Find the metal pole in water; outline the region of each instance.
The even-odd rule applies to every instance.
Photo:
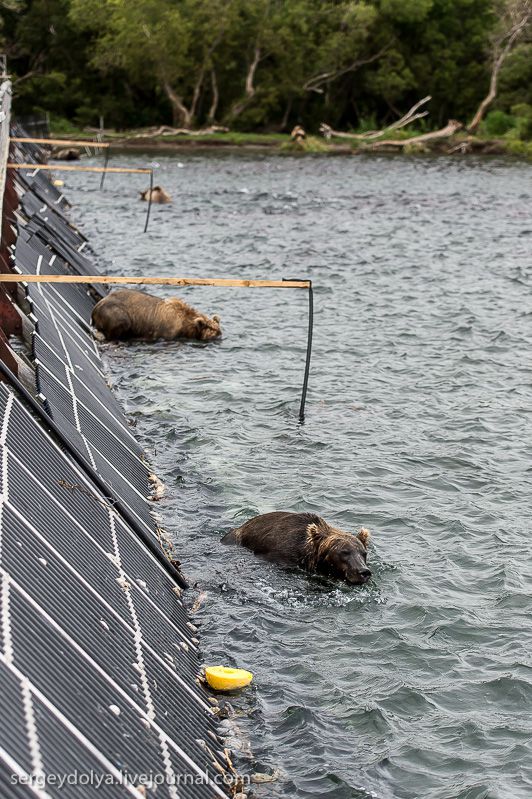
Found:
[[[299,414],[299,422],[303,425],[305,418],[305,407],[309,376],[312,350],[313,326],[313,290],[312,281],[309,280],[308,293],[308,326],[307,347],[305,368],[300,407]]]
[[[110,154],[110,148],[106,148],[105,152],[104,169],[106,170],[108,167],[109,158]],[[103,171],[102,174],[100,184],[100,190],[102,190],[103,189],[106,172],[107,171]]]
[[[152,201],[153,179],[153,168],[150,171],[150,185],[148,203],[146,219],[144,230],[144,233],[146,233],[148,228],[151,207]]]
[[[303,424],[305,420],[305,408],[309,377],[312,351],[313,327],[313,289],[312,280],[306,279],[283,278],[283,282],[298,282],[307,286],[308,290],[308,323],[307,344],[305,368],[299,412],[299,423]]]

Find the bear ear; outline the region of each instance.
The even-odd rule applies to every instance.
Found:
[[[193,323],[198,329],[202,329],[206,324],[204,318],[200,316],[194,318]]]
[[[316,523],[309,523],[306,528],[307,532],[307,540],[317,542],[319,543],[327,537],[327,533]]]
[[[363,543],[366,548],[371,537],[369,531],[365,528],[361,528],[357,536],[358,539]]]
[[[220,317],[217,315],[213,315],[212,319],[214,320],[212,321],[219,323],[220,321]]]

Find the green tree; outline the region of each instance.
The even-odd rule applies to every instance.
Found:
[[[174,124],[189,127],[194,123],[204,82],[211,69],[214,53],[227,29],[233,4],[231,0],[205,0],[201,4],[191,0],[182,0],[178,3],[167,0],[106,0],[71,0],[71,17],[81,28],[96,32],[96,48],[92,63],[107,72],[117,67],[125,71],[136,84],[147,82],[164,93],[171,106]]]
[[[496,21],[490,43],[491,72],[488,93],[482,100],[468,128],[469,132],[476,132],[488,108],[497,96],[499,75],[504,64],[511,52],[520,41],[532,32],[532,0],[496,0],[494,10]]]
[[[13,77],[16,112],[21,114],[43,109],[82,125],[96,124],[101,113],[109,124],[123,127],[168,122],[170,115],[175,126],[187,127],[218,121],[243,129],[286,129],[297,121],[314,130],[323,120],[339,128],[389,124],[425,95],[432,95],[430,123],[437,128],[451,117],[463,120],[473,117],[495,76],[496,90],[489,99],[496,109],[508,114],[513,106],[531,105],[532,65],[529,23],[521,25],[516,15],[528,16],[532,0],[200,0],[0,0],[0,35]]]

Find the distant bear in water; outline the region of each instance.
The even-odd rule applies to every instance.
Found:
[[[184,338],[209,341],[221,336],[220,320],[216,315],[211,318],[199,312],[178,298],[162,299],[139,291],[127,290],[120,290],[111,293],[96,304],[92,312],[92,324],[105,339],[113,340],[130,339],[141,339],[151,341],[159,339],[173,340],[179,338]]]
[[[156,186],[151,189],[151,202],[161,204],[171,203],[172,201],[171,197],[161,186]],[[140,193],[141,200],[145,201],[149,200],[150,193],[150,188]]]
[[[300,567],[311,573],[315,572],[346,581],[350,584],[361,584],[367,582],[372,575],[366,564],[367,554],[367,546],[370,536],[369,532],[363,528],[356,536],[332,527],[322,518],[317,515],[308,513],[272,512],[252,518],[240,527],[228,533],[221,541],[225,544],[239,544],[272,561],[288,567]]]
[[[52,152],[50,157],[54,160],[72,161],[76,160],[80,160],[80,152],[78,149],[70,148],[55,148]]]

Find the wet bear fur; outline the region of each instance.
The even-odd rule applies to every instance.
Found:
[[[102,337],[109,340],[140,339],[150,341],[160,339],[171,340],[182,338],[210,341],[215,339],[221,335],[220,321],[218,316],[209,317],[201,313],[178,298],[162,299],[139,291],[127,290],[120,290],[111,293],[96,304],[92,312],[92,323]]]
[[[311,573],[318,573],[353,584],[361,584],[367,582],[372,575],[367,566],[367,547],[370,536],[368,531],[363,529],[356,535],[334,528],[318,515],[307,513],[273,512],[254,517],[222,538],[223,544],[239,544],[251,550],[256,554],[286,567],[299,567]]]
[[[160,186],[156,186],[151,189],[151,203],[164,204],[171,203],[172,199],[170,195]],[[148,201],[150,196],[150,189],[147,189],[140,193],[140,199],[144,201]]]

